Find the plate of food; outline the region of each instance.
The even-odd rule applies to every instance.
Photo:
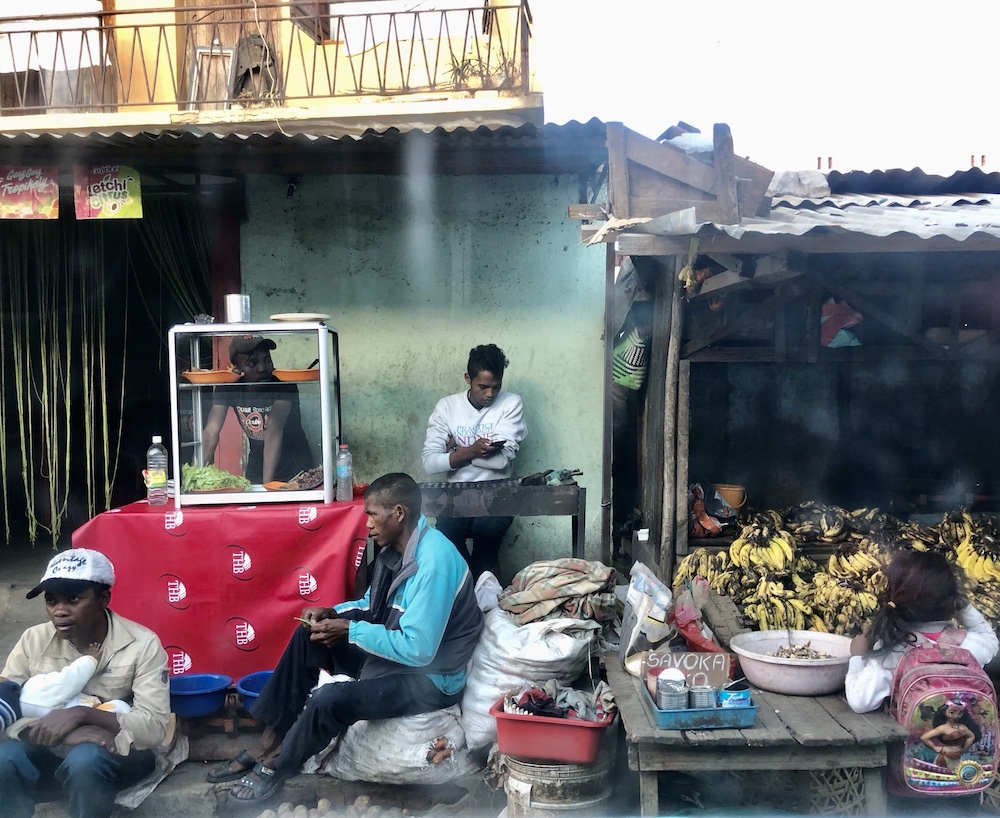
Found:
[[[318,322],[330,320],[331,316],[327,314],[303,312],[305,313],[285,313],[273,314],[269,317],[272,321],[289,322]]]
[[[182,493],[201,494],[229,493],[251,490],[251,484],[246,478],[222,470],[212,465],[198,466],[186,462],[182,467],[181,489]]]
[[[240,376],[236,373],[229,370],[206,370],[197,369],[180,372],[181,377],[191,383],[200,384],[227,384],[235,382]]]
[[[312,469],[302,471],[288,481],[273,481],[263,484],[265,489],[271,491],[310,490],[321,487],[323,483],[323,468],[320,466]]]
[[[289,370],[283,369],[274,369],[274,376],[279,380],[283,382],[302,382],[319,381],[320,375],[319,369],[313,369],[293,369]]]

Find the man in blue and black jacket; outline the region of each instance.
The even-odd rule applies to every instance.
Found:
[[[258,804],[279,790],[283,781],[298,772],[302,764],[355,721],[392,718],[442,709],[460,701],[466,680],[466,670],[484,623],[475,597],[473,578],[463,557],[446,537],[429,525],[421,512],[421,494],[416,482],[406,474],[394,473],[377,478],[366,490],[363,503],[371,538],[380,549],[374,561],[371,584],[364,597],[328,608],[308,608],[303,611],[304,626],[297,629],[251,712],[266,727],[256,753],[245,752],[213,769],[207,778],[214,782],[239,779],[230,792],[230,799],[241,804]],[[324,685],[310,696],[321,669],[351,676],[355,681]]]

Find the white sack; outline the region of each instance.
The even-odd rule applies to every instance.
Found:
[[[541,684],[553,678],[563,685],[571,685],[586,668],[593,648],[599,637],[601,626],[596,621],[559,618],[531,622],[521,626],[515,624],[508,613],[498,608],[486,613],[485,625],[475,650],[461,706],[461,721],[468,749],[473,750],[493,744],[497,739],[496,720],[488,711],[507,690],[529,683]]]
[[[358,721],[345,731],[332,755],[322,768],[321,772],[347,780],[394,784],[402,783],[441,784],[474,771],[476,767],[469,757],[459,719],[460,711],[457,704],[444,709],[427,713],[382,720]],[[428,752],[439,738],[446,738],[452,756],[436,764],[427,760]]]

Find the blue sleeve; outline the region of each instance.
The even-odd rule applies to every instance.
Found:
[[[387,629],[381,625],[358,621],[350,623],[349,641],[367,652],[406,666],[421,667],[428,665],[436,655],[446,629],[464,573],[456,578],[458,565],[436,563],[421,568],[405,585],[404,606],[397,629]],[[459,557],[462,571],[467,570],[464,561]]]
[[[355,620],[362,616],[366,615],[370,609],[370,595],[371,589],[370,585],[361,599],[346,601],[333,606],[333,610],[340,616],[347,619]]]

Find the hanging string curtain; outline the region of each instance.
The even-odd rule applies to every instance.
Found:
[[[158,283],[162,283],[182,312],[185,321],[193,321],[196,315],[210,313],[209,243],[205,219],[199,203],[191,199],[162,197],[143,200],[144,218],[130,223],[141,239],[156,269]],[[137,282],[140,292],[147,293],[151,283],[148,277],[139,276]],[[144,300],[149,303],[150,299],[144,296]]]

